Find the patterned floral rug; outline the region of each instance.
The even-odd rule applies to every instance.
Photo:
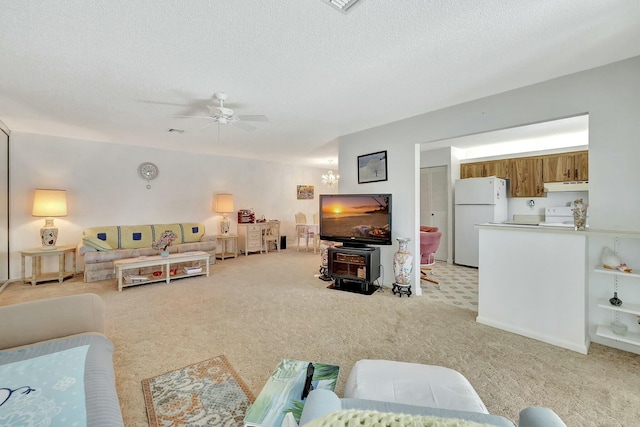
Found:
[[[189,426],[205,426],[242,427],[246,411],[255,398],[227,360],[226,356],[222,355],[142,381],[143,390],[150,427]]]

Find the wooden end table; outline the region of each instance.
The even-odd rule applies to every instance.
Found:
[[[37,248],[20,251],[21,257],[21,278],[24,284],[30,281],[33,287],[40,282],[58,280],[59,284],[66,278],[71,277],[75,274],[76,266],[76,260],[75,256],[76,246],[71,245],[67,246],[58,246],[52,249]],[[48,255],[56,255],[59,257],[58,272],[44,273],[41,272],[41,258]],[[32,265],[30,278],[25,278],[25,257],[31,256]],[[67,254],[70,255],[72,262],[72,270],[67,272],[65,267]]]
[[[219,234],[215,236],[221,243],[221,253],[216,253],[216,258],[223,260],[227,258],[237,258],[238,254],[238,235],[232,234]],[[233,252],[229,251],[229,243],[231,242],[233,246]]]

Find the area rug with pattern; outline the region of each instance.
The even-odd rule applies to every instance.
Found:
[[[143,390],[150,427],[205,426],[243,427],[245,413],[255,398],[233,368],[224,355],[216,357],[142,381]]]

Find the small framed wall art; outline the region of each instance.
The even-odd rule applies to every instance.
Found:
[[[387,150],[359,156],[358,157],[358,183],[360,184],[372,182],[385,181],[387,180]]]
[[[314,186],[312,185],[298,185],[297,188],[297,199],[299,200],[314,199]]]

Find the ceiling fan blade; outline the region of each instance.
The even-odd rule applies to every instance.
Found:
[[[251,131],[255,130],[257,128],[255,127],[245,123],[239,122],[233,122],[232,124],[244,130]]]
[[[268,121],[268,117],[264,115],[238,115],[239,120],[248,121],[266,122]]]
[[[195,131],[199,131],[207,128],[217,122],[212,120],[208,123],[202,126],[198,127],[192,130]]]
[[[203,110],[211,101],[210,99],[192,99],[190,95],[185,93],[179,92],[174,91],[174,98],[178,98],[185,101],[181,102],[180,101],[174,102],[163,101],[147,100],[137,100],[135,101],[150,104],[172,106],[178,107],[182,107],[182,114],[188,115],[189,114],[195,114]]]
[[[214,119],[213,117],[209,116],[186,116],[178,115],[172,117],[179,118],[192,118],[209,119]]]
[[[158,101],[144,100],[137,100],[137,102],[145,103],[149,104],[164,105],[175,106],[186,107],[190,106],[188,104],[180,103],[175,103]]]

